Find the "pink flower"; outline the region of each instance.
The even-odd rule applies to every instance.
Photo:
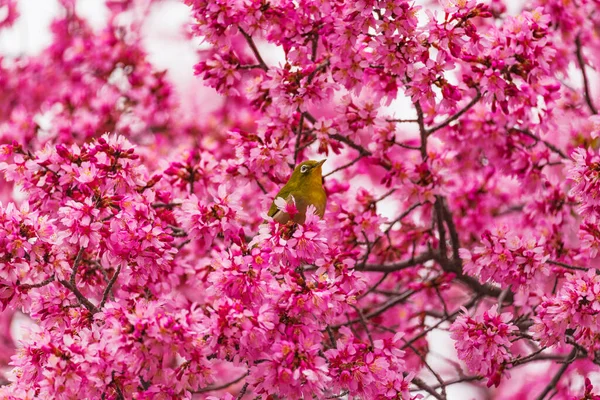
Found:
[[[484,281],[491,280],[499,283],[511,285],[515,290],[524,286],[531,285],[549,275],[549,269],[546,262],[549,257],[545,249],[545,238],[522,237],[512,233],[506,226],[483,233],[482,238],[483,246],[477,247],[471,252],[465,249],[460,249],[460,256],[464,263],[465,272],[474,276],[480,276]]]
[[[587,273],[579,272],[567,275],[567,280],[555,296],[544,296],[538,315],[535,319],[537,323],[531,328],[535,336],[545,345],[549,346],[565,341],[565,335],[571,336],[577,343],[592,352],[598,350],[598,338],[600,334],[599,324],[600,298],[600,275],[597,275],[595,270],[591,269]]]
[[[463,310],[464,314],[458,317],[450,327],[451,336],[455,341],[455,347],[461,360],[465,361],[470,371],[488,377],[488,386],[498,386],[503,376],[509,377],[506,370],[510,365],[511,355],[510,351],[511,341],[516,335],[518,327],[511,323],[512,313],[497,314],[497,306],[494,306],[475,318],[468,316],[467,310]]]

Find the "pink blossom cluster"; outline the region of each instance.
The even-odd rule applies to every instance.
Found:
[[[556,296],[546,296],[540,305],[535,324],[532,329],[543,345],[552,345],[571,340],[591,352],[597,351],[599,347],[600,330],[599,326],[600,294],[600,275],[596,275],[596,270],[591,269],[587,272],[579,272],[567,275],[565,283]]]
[[[498,314],[497,306],[493,306],[474,318],[469,316],[466,311],[456,319],[450,328],[452,338],[456,341],[455,345],[459,358],[466,363],[470,371],[480,374],[488,379],[487,386],[498,386],[503,377],[508,378],[507,370],[510,366],[512,357],[511,351],[512,341],[517,335],[518,327],[512,323],[513,315],[509,312]]]
[[[87,21],[84,1],[60,0],[43,48],[29,54],[0,54],[0,398],[199,399],[261,399],[340,398],[381,399],[452,398],[451,388],[472,386],[483,399],[592,399],[600,364],[598,345],[598,181],[598,83],[600,14],[597,1],[534,0],[517,9],[505,0],[445,0],[421,2],[398,0],[185,0],[177,5],[170,1],[104,0],[104,21]],[[309,205],[305,222],[281,224],[266,214],[272,205],[291,215],[300,212],[295,200],[274,199],[299,162],[325,159],[322,184],[328,201],[323,219]],[[20,29],[21,1],[0,1],[0,34]],[[174,7],[189,14],[184,25],[170,20]],[[439,347],[441,336],[452,338],[457,355]]]
[[[600,159],[594,150],[588,149],[578,148],[572,153],[573,162],[569,171],[568,177],[575,183],[569,192],[580,204],[578,211],[582,216],[582,220],[579,227],[579,236],[582,243],[582,248],[589,252],[589,257],[593,258],[597,255],[600,248],[600,232],[597,227],[600,213],[600,204],[597,199],[599,192],[598,182],[599,176],[597,171],[600,165]]]
[[[475,247],[472,252],[466,249],[460,249],[460,255],[464,263],[464,270],[468,275],[479,276],[485,281],[489,280],[509,286],[516,290],[528,285],[535,285],[549,275],[549,269],[546,263],[549,256],[546,252],[544,236],[538,239],[533,236],[525,237],[515,234],[505,226],[483,233],[481,240],[483,246]]]
[[[135,391],[140,398],[189,398],[189,388],[203,386],[214,381],[213,361],[209,361],[210,346],[206,345],[205,333],[207,329],[201,324],[205,314],[198,307],[169,311],[165,304],[155,301],[140,301],[134,306],[126,306],[108,302],[102,311],[91,318],[86,318],[84,324],[64,331],[39,329],[28,333],[28,342],[13,358],[16,383],[12,389],[3,393],[9,399],[27,398],[34,393],[38,396],[68,398],[83,393],[93,398],[129,396]]]
[[[334,378],[333,384],[337,391],[345,391],[351,396],[360,396],[365,398],[384,399],[410,398],[409,389],[410,376],[403,376],[404,368],[401,334],[397,334],[392,338],[376,340],[371,344],[357,340],[347,327],[340,329],[341,338],[337,340],[336,347],[327,351],[326,356],[329,361]]]

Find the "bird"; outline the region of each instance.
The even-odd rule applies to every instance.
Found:
[[[313,205],[316,209],[315,213],[322,219],[324,215],[327,201],[326,193],[323,187],[322,166],[326,159],[320,161],[310,160],[303,162],[296,167],[288,181],[280,190],[275,197],[275,199],[281,197],[288,203],[292,201],[292,195],[298,212],[293,217],[294,222],[300,224],[304,224],[306,217],[306,210],[309,205]],[[290,219],[290,215],[277,207],[274,200],[267,214],[281,224],[286,224]]]

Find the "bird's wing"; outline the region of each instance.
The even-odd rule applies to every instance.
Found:
[[[274,200],[280,197],[284,198],[286,202],[290,201],[291,191],[292,193],[292,187],[289,185],[285,185],[284,187],[280,189],[280,190],[275,197],[270,208],[267,215],[273,217],[279,210],[276,205]]]
[[[269,210],[268,215],[278,222],[285,224],[289,219],[289,215],[286,213],[279,210],[274,201],[273,202]],[[282,197],[287,202],[291,201],[291,193],[284,193],[283,189],[276,195],[275,199]]]

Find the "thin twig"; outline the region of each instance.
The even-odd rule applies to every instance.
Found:
[[[576,266],[571,265],[563,262],[552,260],[547,260],[546,262],[550,264],[556,265],[565,268],[573,270],[588,271],[588,268]]]
[[[361,309],[353,305],[350,306],[356,311],[359,316],[361,324],[365,330],[366,333],[368,338],[371,345],[372,346],[374,345],[372,337],[364,316],[364,315]]]
[[[419,121],[416,119],[386,119],[386,122],[399,123],[416,123]]]
[[[536,399],[539,400],[543,400],[548,393],[556,386],[561,377],[565,372],[569,366],[576,358],[578,351],[577,347],[573,349],[567,358],[571,362],[565,362],[556,373],[552,379],[547,385],[542,392]]]
[[[112,288],[116,281],[118,277],[121,270],[121,265],[119,265],[104,291],[100,305],[99,304],[98,309],[102,309],[106,302],[111,292]]]
[[[437,221],[439,238],[439,250],[442,260],[446,260],[448,256],[447,251],[446,236],[446,232],[444,222],[443,204],[442,206],[443,199],[440,195],[436,196],[436,201],[434,205],[435,211],[437,217]]]
[[[81,246],[78,252],[74,261],[72,272],[69,281],[63,280],[59,280],[60,283],[74,294],[81,304],[85,307],[93,314],[99,310],[92,304],[79,290],[76,285],[76,276],[78,269],[83,253],[85,249]]]
[[[415,209],[422,205],[422,203],[418,202],[409,207],[408,209],[398,216],[395,220],[391,222],[384,232],[385,233],[389,232],[394,225],[399,222],[409,214]]]
[[[446,203],[444,198],[442,196],[442,210],[444,219],[448,228],[452,249],[454,262],[460,262],[459,250],[461,246],[460,243],[458,232],[451,213]]]
[[[267,191],[257,178],[255,178],[255,180],[258,186],[263,193],[264,194],[266,195],[268,193]]]
[[[264,71],[268,71],[268,67],[262,58],[251,36],[247,33],[240,27],[238,27],[239,30],[245,38],[253,53],[260,66],[260,68],[264,70]]]
[[[424,117],[422,108],[419,101],[418,101],[413,104],[417,112],[417,118],[419,127],[420,137],[420,142],[421,140],[420,147],[421,157],[424,162],[427,158],[427,138],[428,134],[424,124]]]
[[[343,397],[347,395],[348,395],[349,392],[347,391],[343,391],[342,393],[335,395],[327,397],[325,398],[328,399],[335,399]]]
[[[85,249],[81,246],[77,254],[73,265],[72,272],[70,276],[70,281],[69,281],[72,286],[75,286],[75,282],[77,271],[78,273],[78,268]]]
[[[404,346],[400,349],[404,349],[412,344],[421,338],[425,336],[447,320],[451,320],[458,315],[463,307],[467,309],[471,308],[472,306],[476,304],[481,297],[478,295],[474,297],[467,303],[465,305],[446,317],[442,319],[435,324],[421,332],[406,342]]]
[[[296,136],[295,146],[294,157],[294,165],[296,165],[300,149],[300,144],[303,134],[304,117],[304,113],[300,113],[300,117],[297,131]]]
[[[330,61],[331,60],[327,59],[322,62],[308,75],[307,79],[307,83],[310,84],[318,72],[322,71],[323,70],[328,66],[330,65]]]
[[[434,397],[439,400],[445,400],[446,398],[438,393],[432,388],[430,386],[420,379],[416,377],[414,377],[411,382],[417,386],[420,389],[425,391]]]
[[[462,109],[435,127],[433,127],[426,131],[428,137],[429,136],[438,130],[443,128],[447,126],[454,121],[459,118],[477,103],[481,98],[481,93],[477,87],[477,95]]]
[[[392,307],[405,301],[418,291],[410,290],[393,299],[389,300],[376,310],[375,310],[368,314],[364,315],[364,319],[368,320],[378,316]],[[340,324],[331,326],[332,329],[337,329],[343,326],[351,325],[362,322],[361,319],[354,319]]]
[[[238,383],[248,376],[249,375],[249,371],[247,371],[247,372],[238,378],[234,380],[218,386],[209,386],[205,388],[201,389],[198,390],[194,392],[196,394],[214,391],[217,391],[225,389],[233,385]]]
[[[481,376],[469,376],[467,377],[463,377],[456,379],[452,381],[445,381],[443,386],[446,387],[456,384],[460,383],[483,380],[482,379],[484,378]],[[440,385],[433,387],[433,389],[437,389],[441,387]]]
[[[153,209],[154,208],[170,208],[177,207],[182,205],[182,203],[176,202],[166,203],[160,202],[156,202],[152,204]]]
[[[447,396],[445,387],[444,382],[440,375],[427,363],[425,356],[418,351],[414,346],[410,345],[409,344],[409,348],[418,356],[421,361],[425,366],[434,376],[438,382],[442,392],[442,397],[445,398]]]
[[[386,272],[383,275],[380,279],[379,281],[378,281],[372,286],[364,293],[360,295],[357,299],[358,300],[359,300],[365,297],[369,294],[376,290],[378,286],[380,286],[387,277],[390,274]]]
[[[260,69],[264,69],[262,65],[258,64],[248,64],[246,65],[239,65],[238,64],[237,69],[243,70]]]
[[[526,129],[514,128],[513,127],[514,130],[531,138],[537,141],[535,143],[539,142],[543,143],[547,148],[558,155],[563,159],[567,159],[568,158],[566,154],[561,150],[557,147],[551,143],[539,137],[533,133]]]
[[[361,154],[359,156],[350,162],[342,166],[335,169],[324,176],[324,178],[325,178],[335,173],[348,168],[357,162],[365,156]]]
[[[52,276],[41,282],[36,284],[23,284],[18,286],[22,290],[26,290],[34,288],[38,288],[43,287],[51,283],[55,280],[55,275],[52,275]]]
[[[428,251],[418,255],[408,260],[392,264],[366,264],[362,267],[355,268],[362,271],[383,272],[388,273],[398,271],[416,266],[424,263],[431,260],[434,260],[434,256],[432,252]]]
[[[236,396],[236,400],[241,400],[242,398],[245,394],[250,383],[246,382],[240,391],[237,397]]]
[[[599,114],[593,103],[590,92],[589,83],[585,67],[585,63],[582,52],[582,46],[579,34],[575,39],[576,49],[576,54],[579,66],[582,72],[584,87],[585,100],[590,110],[594,114]]]
[[[348,138],[339,134],[330,134],[329,136],[333,139],[338,140],[338,141],[346,144],[352,148],[358,151],[361,155],[368,156],[372,155],[372,153],[361,146],[357,144]]]

